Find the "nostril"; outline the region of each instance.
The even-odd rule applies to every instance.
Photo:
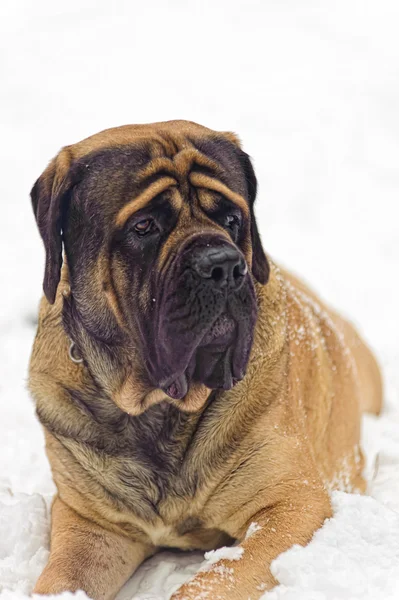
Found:
[[[211,276],[211,277],[214,281],[219,282],[225,278],[225,273],[223,268],[219,266],[212,269]]]
[[[242,273],[240,267],[237,265],[236,265],[233,270],[233,277],[235,280],[241,277],[242,275]]]
[[[246,275],[247,271],[247,267],[246,262],[242,260],[241,262],[234,266],[233,273],[233,279],[236,280]]]

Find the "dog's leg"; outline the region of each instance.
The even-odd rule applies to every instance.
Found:
[[[34,593],[41,594],[57,594],[64,591],[75,591],[82,588],[93,600],[111,600],[144,559],[154,553],[155,548],[140,543],[136,543],[122,536],[104,529],[100,526],[81,517],[56,497],[52,510],[52,524],[50,558],[34,589]]]
[[[242,542],[238,547],[227,550],[234,553],[236,559],[222,559],[210,565],[208,569],[198,572],[195,577],[176,591],[170,600],[194,600],[202,598],[217,600],[256,600],[266,591],[277,584],[270,570],[270,564],[277,556],[295,544],[306,545],[311,539],[313,534],[331,514],[331,508],[327,494],[311,495],[307,489],[305,494],[298,490],[281,502],[257,512],[235,535]],[[245,535],[251,522],[253,524],[246,539]]]

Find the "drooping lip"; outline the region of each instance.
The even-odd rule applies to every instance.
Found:
[[[191,376],[206,369],[206,365],[197,364],[203,360],[206,364],[211,356],[212,360],[208,370],[207,376],[210,376],[215,366],[221,361],[226,362],[231,360],[232,348],[237,336],[237,325],[234,319],[226,313],[222,313],[214,322],[206,333],[194,352],[191,363],[184,372],[179,374],[169,383],[161,388],[168,396],[174,399],[182,399],[187,393]],[[222,389],[230,389],[238,380],[231,376],[224,379]],[[207,355],[208,360],[204,359]]]
[[[195,343],[187,348],[186,358],[180,349],[180,368],[170,369],[168,374],[164,366],[170,364],[173,356],[174,348],[178,348],[179,336],[172,341],[169,352],[159,364],[163,366],[158,373],[164,372],[164,378],[156,384],[166,395],[175,400],[183,400],[192,382],[200,383],[211,389],[228,390],[244,378],[253,341],[253,335],[257,314],[257,308],[254,299],[254,290],[249,286],[249,300],[243,301],[233,297],[229,299],[225,310],[216,318]]]
[[[198,346],[201,347],[211,345],[216,345],[220,346],[232,342],[235,337],[237,326],[235,321],[228,313],[222,313],[214,322],[210,328],[205,334],[202,340]]]

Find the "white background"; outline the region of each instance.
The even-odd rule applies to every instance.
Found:
[[[379,470],[369,489],[375,500],[335,494],[336,514],[306,550],[293,550],[274,563],[282,586],[269,595],[273,599],[393,598],[399,586],[399,349],[399,241],[398,228],[399,206],[399,3],[395,0],[362,1],[350,0],[180,1],[99,1],[2,0],[0,7],[0,166],[0,275],[0,588],[29,593],[47,555],[48,517],[45,504],[53,490],[44,452],[41,431],[24,385],[43,273],[44,254],[30,206],[29,189],[58,149],[109,126],[182,118],[193,120],[215,129],[237,131],[253,160],[259,181],[257,216],[265,248],[274,258],[306,278],[324,298],[348,315],[375,349],[386,376],[387,408],[381,420],[365,419],[365,442],[372,472],[375,454],[379,452]],[[165,555],[147,564],[122,593],[122,598],[163,599],[196,568],[202,556],[190,554],[187,558]]]

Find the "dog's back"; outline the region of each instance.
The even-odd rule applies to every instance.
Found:
[[[383,386],[380,368],[374,355],[366,343],[359,335],[352,323],[344,318],[328,306],[322,302],[312,289],[307,286],[304,281],[298,278],[288,271],[284,270],[284,276],[292,285],[319,305],[330,317],[338,329],[342,334],[348,347],[354,358],[358,372],[359,384],[361,387],[361,394],[360,398],[362,411],[378,415],[381,411],[383,400]]]
[[[360,446],[361,413],[365,411],[377,414],[381,411],[383,393],[381,374],[376,360],[370,349],[360,337],[352,324],[322,302],[314,292],[302,281],[288,272],[282,271],[283,286],[286,290],[287,318],[287,337],[291,348],[289,361],[293,388],[301,386],[297,394],[299,409],[296,413],[296,419],[303,425],[320,472],[329,489],[343,489],[347,491],[365,491],[366,485],[362,477],[364,462]]]

